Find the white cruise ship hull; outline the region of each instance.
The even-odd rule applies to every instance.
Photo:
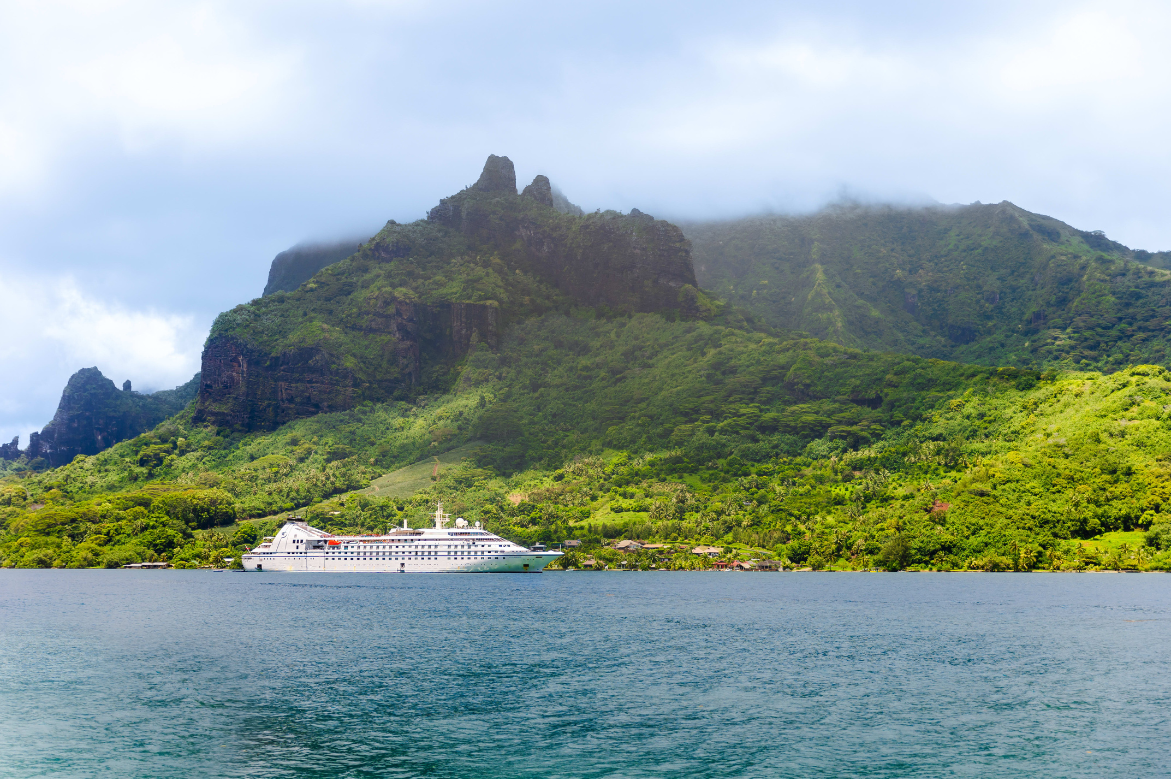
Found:
[[[327,559],[325,555],[272,553],[267,555],[246,554],[241,558],[245,571],[280,572],[438,573],[538,573],[561,554],[554,552],[529,552],[524,554],[504,555],[502,559],[488,560],[454,560],[430,559],[408,560],[378,559]]]

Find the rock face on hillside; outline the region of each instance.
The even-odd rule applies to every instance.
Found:
[[[363,241],[350,240],[331,243],[298,245],[277,254],[271,264],[267,283],[262,294],[267,296],[278,291],[292,291],[308,280],[320,270],[353,254],[361,245]]]
[[[522,193],[522,197],[526,197],[544,205],[555,208],[555,202],[550,181],[545,175],[537,175],[530,185],[526,186]]]
[[[264,297],[219,316],[205,346],[195,421],[240,430],[270,429],[297,418],[347,409],[365,401],[408,400],[423,392],[444,391],[457,378],[459,362],[473,347],[495,348],[502,329],[523,318],[555,310],[594,309],[599,315],[653,312],[684,318],[698,318],[711,309],[695,283],[688,242],[676,226],[637,211],[584,214],[555,191],[547,176],[538,176],[518,195],[512,161],[493,154],[474,185],[442,201],[422,220],[405,225],[392,222],[344,260],[330,264],[286,294]]]
[[[97,367],[81,369],[69,379],[53,419],[41,432],[31,434],[28,449],[21,453],[17,439],[0,447],[0,458],[12,460],[25,456],[31,461],[42,457],[51,467],[71,462],[78,454],[95,455],[119,442],[139,435],[181,410],[196,396],[198,375],[186,384],[172,390],[143,395],[132,391],[128,380],[120,391]]]
[[[324,346],[291,347],[274,355],[233,336],[210,337],[203,354],[196,423],[246,430],[271,429],[298,418],[349,409],[363,400],[406,398],[421,384],[425,364],[447,364],[462,357],[478,342],[494,349],[498,342],[497,309],[491,306],[462,303],[431,305],[395,300],[390,307],[368,321],[368,333],[386,336],[388,361],[373,380],[360,374]]]

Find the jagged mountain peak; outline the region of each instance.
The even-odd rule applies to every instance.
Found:
[[[505,156],[489,155],[479,178],[471,189],[478,192],[516,194],[516,179],[514,166],[511,160]]]
[[[522,197],[526,197],[544,205],[551,207],[555,207],[555,203],[551,183],[546,175],[538,174],[530,185],[526,186],[522,193]]]

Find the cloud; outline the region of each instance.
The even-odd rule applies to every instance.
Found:
[[[81,367],[95,366],[118,385],[130,378],[137,391],[168,389],[189,380],[199,367],[199,355],[206,330],[197,326],[192,316],[146,310],[131,310],[86,295],[72,277],[56,278],[6,273],[0,276],[0,285],[5,303],[0,312],[0,375],[6,376],[5,391],[0,398],[0,442],[41,428],[49,420],[69,376]]]
[[[487,153],[512,156],[522,180],[542,172],[586,209],[637,207],[661,217],[699,218],[813,208],[845,191],[870,200],[1011,201],[1142,249],[1171,249],[1171,146],[1164,140],[1171,113],[1171,9],[1145,0],[991,0],[981,4],[767,0],[715,4],[689,0],[560,4],[531,0],[420,2],[416,0],[232,0],[11,0],[0,4],[0,278],[37,306],[21,315],[2,313],[4,372],[0,388],[0,427],[45,423],[70,372],[101,361],[136,383],[175,384],[195,369],[197,334],[218,312],[260,294],[271,257],[296,242],[372,232],[388,219],[418,219],[440,198],[474,181]]]
[[[153,3],[136,0],[97,2],[48,1],[0,3],[0,65],[7,75],[0,77],[0,117],[0,161],[20,161],[14,170],[0,167],[0,193],[28,187],[30,172],[40,172],[39,187],[51,186],[76,143],[111,133],[124,151],[142,153],[171,143],[195,151],[238,144],[256,132],[271,133],[271,124],[298,96],[288,85],[297,73],[299,55],[295,44],[259,41],[246,19],[226,5],[206,2]]]
[[[1034,39],[1006,54],[1007,60],[999,73],[1004,84],[1010,90],[1029,93],[1030,97],[1063,97],[1068,92],[1083,93],[1106,84],[1113,89],[1144,77],[1142,62],[1146,42],[1131,27],[1131,19],[1095,11],[1075,11],[1070,17],[1056,21],[1038,41]]]

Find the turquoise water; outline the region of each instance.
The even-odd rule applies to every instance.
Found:
[[[0,776],[157,777],[722,777],[1157,776],[1171,774],[1171,575],[589,573],[465,576],[239,574],[186,571],[0,571]]]

